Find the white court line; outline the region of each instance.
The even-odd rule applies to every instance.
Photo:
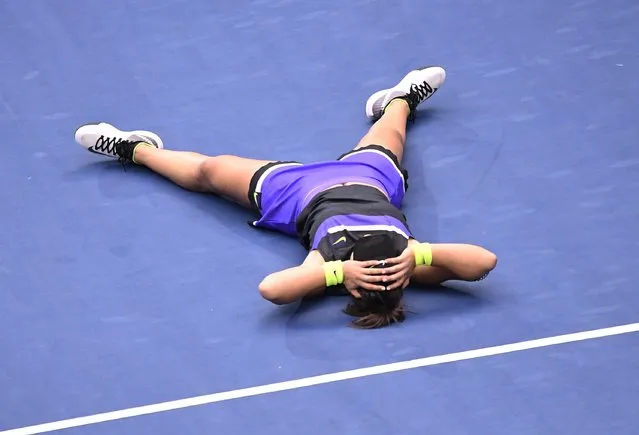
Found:
[[[435,365],[504,354],[562,344],[630,333],[639,332],[639,323],[623,325],[508,344],[399,362],[322,375],[242,389],[223,392],[109,412],[9,430],[1,431],[0,435],[31,435],[133,417],[169,411],[213,403],[324,384]]]

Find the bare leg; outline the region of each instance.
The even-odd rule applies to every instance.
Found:
[[[401,99],[397,99],[392,101],[386,109],[382,117],[371,127],[369,131],[360,141],[355,149],[374,144],[382,146],[393,152],[401,163],[403,156],[404,146],[406,139],[406,125],[410,110],[407,102]]]
[[[154,147],[141,145],[136,148],[134,158],[136,163],[147,167],[157,173],[171,180],[180,186],[191,191],[215,193],[249,208],[248,192],[251,179],[255,172],[270,161],[257,160],[228,155],[210,157],[198,153],[160,149]]]

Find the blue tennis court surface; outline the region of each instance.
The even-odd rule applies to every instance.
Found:
[[[0,432],[90,415],[347,370],[639,322],[639,242],[639,159],[637,115],[639,108],[639,6],[633,0],[550,1],[323,1],[33,0],[0,0],[0,244]],[[73,143],[74,128],[86,122],[107,121],[123,128],[158,131],[167,148],[256,158],[311,161],[334,158],[354,146],[368,128],[363,105],[370,93],[396,83],[410,68],[431,64],[443,65],[448,73],[446,85],[424,107],[410,131],[405,160],[410,176],[405,211],[415,235],[423,240],[476,243],[498,253],[500,264],[486,281],[476,284],[451,284],[452,290],[413,290],[406,298],[413,312],[403,325],[373,332],[349,329],[341,298],[285,307],[273,307],[260,298],[256,287],[265,274],[298,263],[305,254],[296,241],[248,227],[251,214],[217,198],[189,193],[142,169],[102,161]],[[621,335],[368,377],[66,429],[68,434],[323,433],[373,434],[402,433],[636,434],[639,430],[637,368],[639,341],[635,332]]]
[[[141,432],[197,434],[204,428],[222,428],[234,433],[269,432],[321,434],[331,431],[342,433],[443,433],[452,434],[483,433],[604,433],[635,434],[636,404],[639,399],[639,381],[636,376],[626,376],[637,366],[632,361],[639,348],[635,337],[613,337],[594,342],[575,343],[543,351],[498,356],[487,359],[461,362],[451,366],[439,366],[350,381],[344,384],[330,384],[312,388],[278,393],[277,397],[268,395],[125,420],[71,430],[68,434],[136,434]]]

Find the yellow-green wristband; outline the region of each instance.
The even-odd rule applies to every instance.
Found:
[[[420,243],[413,248],[415,256],[415,262],[417,266],[424,265],[428,266],[432,265],[432,250],[429,243]]]
[[[326,285],[328,287],[334,286],[343,283],[344,279],[344,274],[343,265],[342,261],[333,261],[329,262],[325,262],[323,265],[325,275]]]

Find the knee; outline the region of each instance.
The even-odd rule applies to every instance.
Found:
[[[383,125],[379,124],[375,124],[371,130],[368,135],[370,140],[374,143],[378,144],[392,148],[398,144],[402,146],[405,140],[405,135],[401,131],[396,128],[392,126]]]
[[[217,167],[219,166],[218,157],[208,157],[202,161],[199,166],[199,173],[200,177],[206,177],[213,174],[217,171]]]
[[[218,175],[221,172],[220,169],[222,162],[221,156],[216,156],[212,157],[208,157],[201,162],[198,167],[197,179],[199,183],[204,189],[209,190],[213,190],[216,185],[216,179]]]

